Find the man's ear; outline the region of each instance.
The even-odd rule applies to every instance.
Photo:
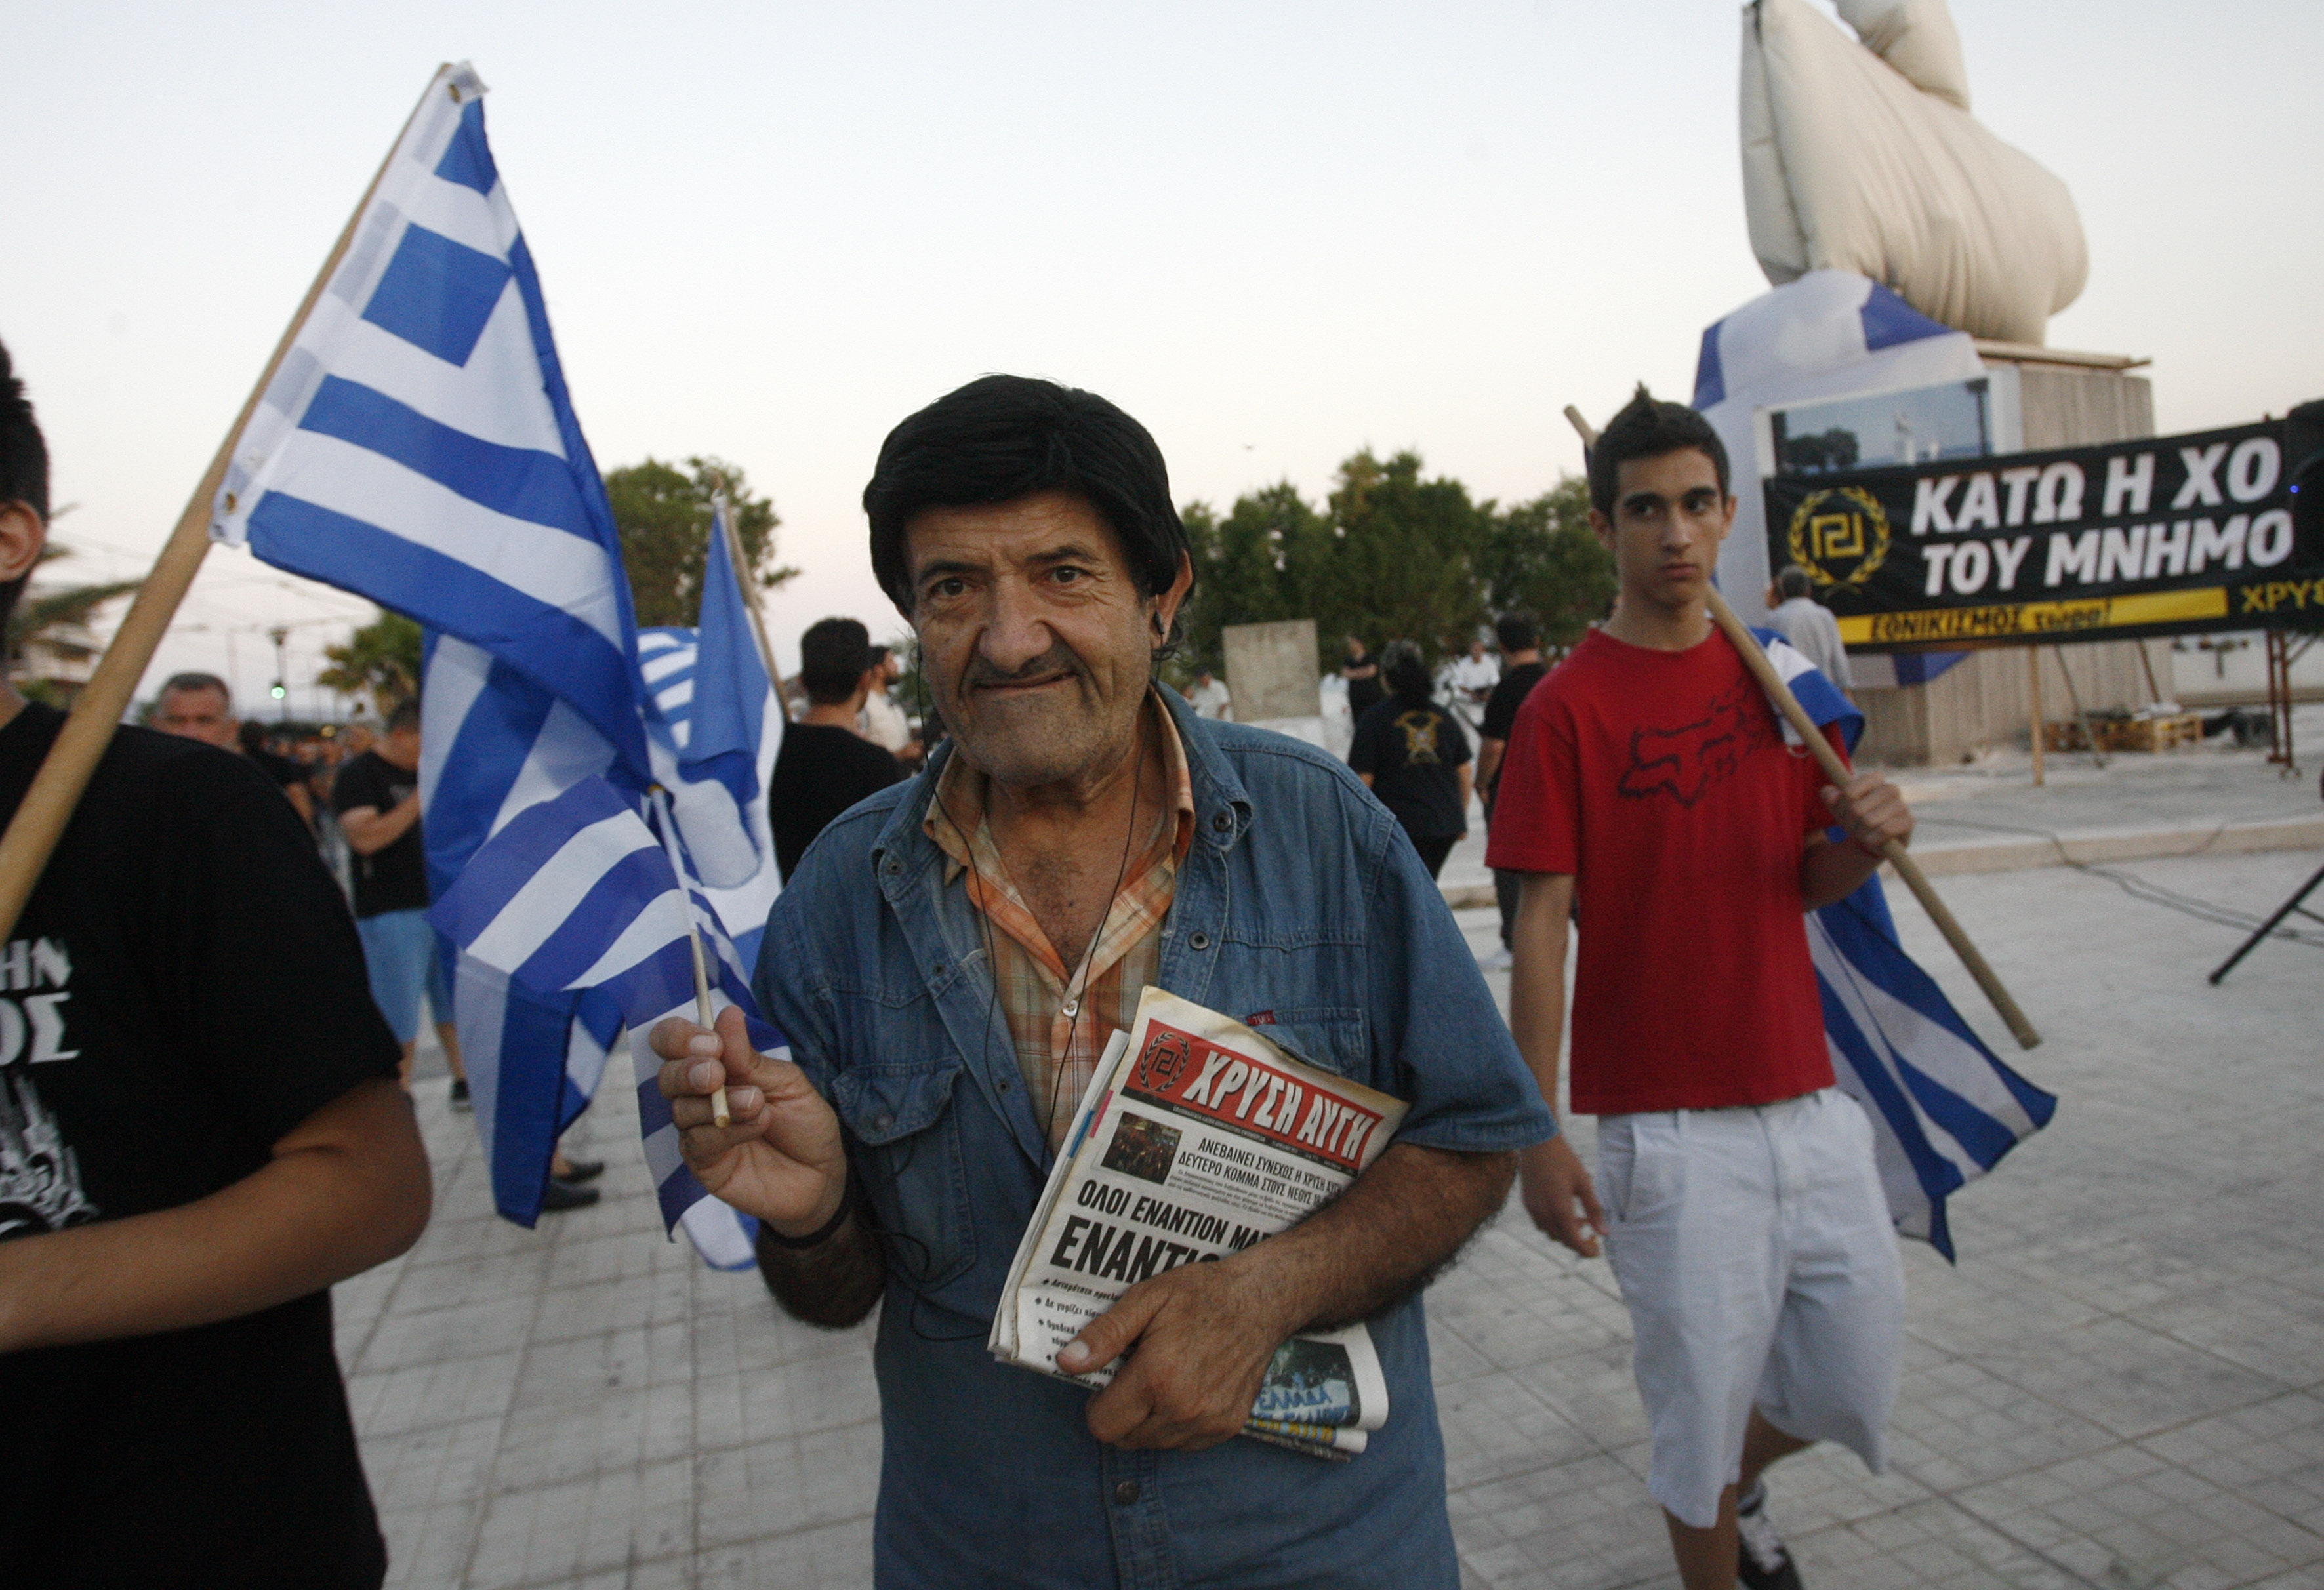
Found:
[[[1152,621],[1158,643],[1167,641],[1176,615],[1191,587],[1194,578],[1190,558],[1182,552],[1176,576],[1169,587],[1156,596]]]
[[[1615,532],[1613,524],[1608,516],[1593,506],[1589,513],[1589,525],[1593,534],[1602,547],[1610,553],[1615,548]]]
[[[21,501],[0,502],[0,585],[25,578],[39,562],[45,543],[46,525],[27,504]]]

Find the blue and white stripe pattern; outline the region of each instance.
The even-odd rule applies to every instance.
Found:
[[[2052,1118],[2057,1100],[2021,1077],[1978,1039],[1936,985],[1901,948],[1877,873],[1852,895],[1808,915],[1807,928],[1836,1081],[1865,1108],[1875,1127],[1877,1160],[1895,1224],[1904,1234],[1926,1240],[1950,1260],[1954,1257],[1944,1201]],[[1775,631],[1753,631],[1812,721],[1841,726],[1842,738],[1851,748],[1862,731],[1864,718],[1830,680]]]
[[[543,809],[578,790],[634,803],[654,774],[634,621],[609,504],[568,401],[532,265],[485,141],[481,85],[465,64],[439,72],[396,149],[342,259],[233,451],[212,531],[276,565],[360,593],[425,625],[421,785],[431,892],[446,901],[489,841],[540,842]],[[628,1014],[622,998],[650,1003],[670,989],[670,957],[649,952],[607,986],[578,988],[598,974],[622,972],[617,936],[590,952],[572,939],[515,961],[530,983],[471,954],[455,952],[454,1007],[498,1210],[526,1225],[536,1220],[558,1136],[586,1109]],[[698,1243],[732,1261],[738,1226],[688,1220]],[[720,981],[731,998],[747,998],[733,950],[719,932]],[[536,920],[546,907],[503,876],[499,916],[521,895]],[[681,941],[678,983],[691,1006],[691,961]],[[604,901],[576,899],[576,920]]]
[[[232,451],[212,530],[276,566],[350,589],[484,650],[581,714],[613,749],[617,767],[641,785],[650,776],[637,684],[634,619],[609,504],[566,392],[534,267],[485,138],[481,82],[465,64],[439,73],[388,162],[345,254]]]
[[[766,797],[785,722],[779,698],[770,684],[761,703],[761,726],[754,752],[754,796],[739,818],[747,825],[756,864],[747,879],[730,887],[720,886],[703,860],[705,828],[735,820],[709,799],[699,802],[711,811],[702,821],[689,823],[683,809],[678,813],[679,828],[691,855],[703,868],[702,889],[723,921],[732,926],[734,944],[743,967],[754,967],[770,911],[781,886],[779,869],[770,863],[774,852]],[[640,630],[641,667],[656,716],[649,725],[658,769],[667,760],[674,771],[691,740],[696,685],[697,631],[671,625]]]
[[[358,593],[420,620],[427,629],[421,783],[431,887],[439,896],[485,838],[516,814],[594,774],[642,786],[650,776],[631,610],[608,503],[567,393],[533,266],[486,141],[480,81],[465,64],[438,73],[392,153],[338,263],[243,432],[235,438],[212,531],[273,564]],[[586,1107],[621,1023],[618,1011],[594,994],[537,994],[467,957],[454,957],[454,1012],[500,1212],[526,1225],[536,1219],[557,1136]]]
[[[672,1015],[696,1019],[688,914],[708,956],[715,1009],[741,1005],[755,1049],[787,1058],[781,1036],[755,1016],[742,966],[710,901],[681,882],[669,846],[641,815],[634,799],[594,776],[516,817],[486,842],[430,912],[431,920],[462,949],[464,961],[504,975],[516,991],[548,1001],[586,988],[589,1000],[610,1005],[631,1032],[645,1152],[667,1227],[683,1225],[707,1261],[729,1269],[751,1263],[752,1226],[745,1218],[712,1198],[681,1160],[668,1105],[655,1082],[659,1062],[645,1041],[655,1023]]]
[[[602,778],[592,777],[518,815],[482,846],[429,912],[431,921],[464,951],[535,992],[548,995],[600,987],[618,1000],[629,1018],[660,1011],[693,989],[687,907],[682,887],[659,839],[628,798]]]
[[[740,551],[732,545],[733,530],[724,501],[715,505],[700,594],[694,686],[689,703],[689,734],[680,751],[680,766],[689,781],[714,781],[728,791],[737,811],[746,812],[760,792],[759,757],[774,688],[761,654],[735,567]]]
[[[421,786],[431,896],[443,899],[484,841],[512,818],[583,780],[600,777],[613,763],[612,746],[571,707],[493,655],[465,642],[429,632],[424,669]],[[538,994],[455,949],[454,1011],[479,1133],[490,1163],[496,1206],[507,1217],[530,1225],[536,1218],[557,1139],[593,1098],[622,1019],[611,1002],[571,994]]]
[[[700,882],[719,889],[742,890],[761,874],[773,877],[771,838],[765,831],[761,796],[772,758],[761,759],[761,748],[781,715],[728,552],[726,515],[723,503],[714,510],[696,630],[659,629],[640,634],[640,661],[651,711],[648,727],[656,780],[666,790]],[[770,896],[760,905],[761,920]]]

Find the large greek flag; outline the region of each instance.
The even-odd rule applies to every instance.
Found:
[[[2011,1069],[1978,1039],[1932,979],[1902,950],[1877,873],[1849,898],[1809,914],[1807,927],[1836,1082],[1865,1108],[1875,1126],[1877,1160],[1895,1226],[1954,1258],[1944,1201],[2050,1120],[2057,1101]],[[1862,732],[1864,718],[1834,685],[1775,631],[1754,630],[1777,670],[1813,722],[1839,726],[1850,749]]]
[[[341,260],[232,451],[213,532],[276,566],[353,590],[483,650],[576,714],[611,746],[616,774],[641,786],[651,777],[637,681],[635,624],[609,504],[568,398],[533,264],[486,141],[481,81],[466,64],[440,72],[390,159]]]
[[[568,399],[535,272],[485,137],[481,82],[466,64],[439,72],[392,154],[344,252],[231,455],[212,530],[272,564],[355,592],[420,620],[427,631],[421,782],[431,892],[446,901],[488,844],[506,837],[505,855],[573,809],[557,803],[578,790],[637,808],[658,772],[685,790],[684,770],[658,769],[648,735],[652,716],[611,507]],[[636,968],[620,966],[622,919],[605,892],[572,902],[576,929],[558,944],[561,978],[498,950],[456,956],[454,1006],[500,1212],[528,1225],[536,1218],[556,1141],[594,1095],[613,1042],[643,1000]],[[667,941],[644,962],[669,981]],[[718,785],[729,828],[735,821],[731,789]],[[614,928],[593,953],[582,939]]]

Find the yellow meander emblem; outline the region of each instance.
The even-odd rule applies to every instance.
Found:
[[[1793,515],[1786,538],[1791,559],[1807,571],[1817,586],[1845,589],[1862,587],[1885,562],[1891,545],[1891,526],[1877,497],[1862,487],[1818,490],[1805,497]]]

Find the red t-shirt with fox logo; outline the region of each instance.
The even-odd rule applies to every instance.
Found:
[[[1716,632],[1681,653],[1631,646],[1594,630],[1532,693],[1519,712],[1502,774],[1487,855],[1492,868],[1575,876],[1579,945],[1570,1042],[1572,1108],[1597,1114],[1764,1104],[1832,1085],[1798,880],[1807,837],[1831,823],[1819,792],[1825,780],[1805,750],[1787,745],[1775,713],[1723,633]]]

